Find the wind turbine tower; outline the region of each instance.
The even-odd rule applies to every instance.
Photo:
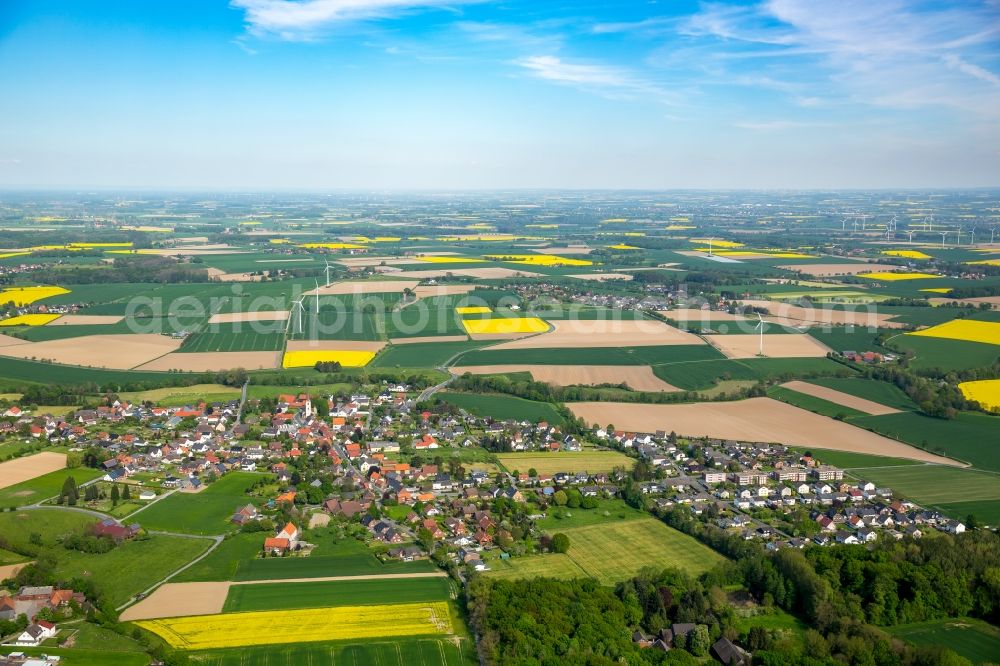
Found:
[[[759,321],[757,327],[760,331],[759,344],[759,356],[763,357],[764,355],[763,347],[764,343],[764,334],[765,324],[771,323],[763,319],[759,313],[757,314]]]

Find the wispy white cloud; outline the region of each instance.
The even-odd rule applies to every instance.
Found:
[[[569,62],[557,56],[545,55],[537,55],[519,59],[516,64],[525,69],[534,77],[559,84],[569,85],[583,90],[611,98],[620,99],[640,97],[653,98],[669,104],[674,100],[669,92],[656,84],[640,77],[627,69],[603,64],[591,63]]]
[[[980,63],[997,63],[996,43],[1000,36],[1000,4],[991,1],[934,6],[901,0],[770,0],[746,7],[707,3],[678,30],[702,46],[707,57],[717,63],[740,62],[741,71],[752,70],[763,80],[770,69],[798,62],[800,71],[811,71],[813,84],[827,82],[830,94],[852,103],[904,108],[946,106],[994,116],[1000,106],[1000,76]],[[808,106],[818,99],[814,93],[786,92],[801,106]]]
[[[231,0],[230,6],[245,11],[245,21],[249,32],[258,35],[272,35],[290,41],[315,39],[332,26],[341,22],[389,18],[413,10],[442,9],[482,1],[478,0]]]
[[[772,120],[768,121],[740,121],[733,124],[736,127],[749,130],[762,132],[767,131],[776,131],[807,128],[828,127],[833,125],[829,123],[809,122],[786,120]]]

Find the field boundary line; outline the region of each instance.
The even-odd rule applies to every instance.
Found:
[[[321,582],[330,582],[360,580],[393,579],[422,578],[447,578],[448,574],[443,571],[434,571],[432,572],[396,573],[384,574],[368,574],[348,576],[340,576],[297,578],[254,580],[248,581],[230,581],[230,586],[248,585],[290,583]]]

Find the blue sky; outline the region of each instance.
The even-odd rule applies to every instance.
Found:
[[[38,0],[0,2],[0,186],[280,189],[635,188],[807,188],[966,186],[1000,185],[1000,0],[908,3],[900,0],[776,0],[740,3],[611,0],[501,1],[449,0],[128,0]]]

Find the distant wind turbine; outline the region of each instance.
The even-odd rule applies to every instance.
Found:
[[[315,293],[316,296],[315,301],[315,312],[318,316],[320,305],[320,290],[318,280],[314,279],[315,285],[316,286]]]
[[[304,298],[300,298],[299,300],[293,301],[292,308],[292,314],[296,321],[298,330],[293,332],[301,335],[303,333],[302,324],[302,317],[304,310],[303,302]]]
[[[764,334],[765,324],[773,323],[763,320],[763,319],[759,312],[755,314],[757,314],[759,321],[757,327],[760,331],[759,346],[759,356],[764,356],[763,346],[764,344]]]
[[[326,286],[330,286],[331,282],[330,273],[332,267],[329,262],[326,258],[325,261]]]

